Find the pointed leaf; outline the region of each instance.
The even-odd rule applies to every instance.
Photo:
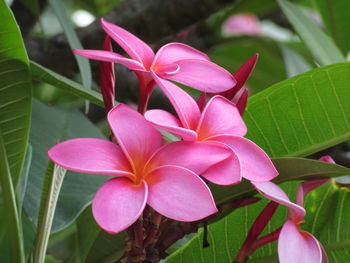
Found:
[[[340,51],[329,37],[307,16],[295,5],[288,1],[284,0],[278,0],[279,5],[289,21],[297,32],[306,45],[316,61],[321,65],[326,65],[344,61],[344,57]]]
[[[304,156],[314,153],[350,139],[350,107],[348,107],[348,101],[350,101],[350,63],[347,62],[323,67],[310,71],[279,83],[257,94],[249,99],[248,104],[244,117],[248,130],[247,137],[260,146],[271,157]]]

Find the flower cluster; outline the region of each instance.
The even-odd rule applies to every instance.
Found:
[[[248,180],[265,196],[288,207],[290,215],[281,232],[281,248],[286,247],[285,243],[296,241],[298,233],[312,240],[310,235],[300,232],[298,227],[306,213],[302,206],[302,192],[296,204],[292,203],[271,181],[278,173],[267,154],[253,142],[245,138],[247,128],[242,118],[249,92],[244,85],[256,63],[258,56],[254,55],[233,75],[212,62],[206,55],[186,45],[178,43],[170,43],[160,48],[156,54],[142,41],[125,30],[102,19],[102,26],[107,34],[102,50],[73,50],[78,55],[101,61],[101,90],[108,114],[107,118],[112,132],[111,141],[91,138],[72,139],[58,144],[48,151],[49,158],[57,164],[69,170],[84,173],[113,175],[114,177],[103,184],[97,192],[92,203],[93,216],[98,224],[108,233],[118,233],[128,228],[139,219],[147,205],[160,214],[173,220],[191,222],[203,219],[217,212],[215,202],[206,181],[221,185],[231,185],[240,183],[243,177]],[[140,98],[137,112],[126,105],[120,104],[114,107],[114,77],[113,63],[122,64],[135,73],[139,81],[140,89]],[[147,110],[148,101],[155,85],[159,86],[173,105],[177,116],[160,109]],[[186,85],[203,92],[197,101],[171,81]],[[169,132],[178,137],[178,141],[166,143],[158,129]],[[120,45],[129,56],[129,58],[113,52],[110,38]],[[305,184],[301,191],[309,191],[311,186]],[[291,239],[286,233],[296,233]]]

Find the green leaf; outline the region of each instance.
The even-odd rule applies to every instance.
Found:
[[[344,57],[340,51],[329,37],[307,16],[295,5],[285,0],[277,0],[282,10],[295,30],[299,35],[306,45],[316,61],[321,65],[326,65],[344,61]]]
[[[252,140],[265,150],[271,157],[304,156],[314,153],[350,139],[350,107],[347,105],[350,100],[350,63],[340,63],[338,64],[322,67],[281,82],[255,95],[248,100],[248,106],[244,117],[248,130],[247,137]]]
[[[77,262],[95,263],[108,262],[116,262],[123,255],[125,247],[125,232],[122,232],[115,235],[108,234],[99,227],[93,218],[91,210],[91,206],[89,206],[80,216],[77,221],[77,231],[79,250],[79,257],[77,258]]]
[[[33,61],[30,62],[31,75],[34,80],[52,85],[53,86],[61,89],[67,92],[89,101],[99,106],[104,107],[103,100],[101,94],[93,90],[84,89],[82,85],[73,81],[46,68],[38,64]]]
[[[11,12],[6,3],[2,0],[0,3],[0,91],[0,126],[7,156],[6,157],[9,167],[13,185],[16,190],[18,183],[25,157],[28,142],[31,112],[31,99],[32,89],[28,66],[28,60],[19,29]]]
[[[29,174],[30,167],[32,159],[32,148],[30,144],[29,143],[28,148],[26,155],[24,166],[19,182],[18,188],[17,191],[17,205],[19,214],[19,218],[21,218],[22,214],[23,206],[24,199],[27,187],[27,185]]]
[[[83,48],[77,35],[74,30],[73,26],[70,19],[67,15],[63,3],[59,0],[49,0],[50,5],[54,10],[59,21],[64,31],[66,37],[71,48],[72,49],[83,49]],[[76,60],[81,74],[82,78],[83,85],[85,89],[91,89],[92,81],[92,77],[90,64],[89,60],[78,55],[74,54]]]
[[[298,53],[292,49],[285,45],[281,45],[281,48],[284,59],[286,71],[287,71],[287,77],[289,78],[303,73],[308,71],[312,69],[312,68],[304,58]]]
[[[285,79],[285,72],[283,60],[278,47],[274,42],[270,40],[247,37],[240,38],[236,38],[226,43],[213,48],[209,55],[214,62],[222,66],[233,73],[247,60],[256,53],[259,53],[259,60],[251,76],[247,82],[251,92],[256,93],[276,83]]]
[[[70,107],[49,107],[37,101],[33,101],[33,117],[30,137],[30,141],[33,148],[33,159],[30,171],[26,195],[24,204],[25,210],[35,223],[38,221],[39,205],[43,180],[43,176],[46,170],[48,161],[47,153],[48,149],[59,142],[67,139],[80,137],[101,138],[105,138],[99,129],[95,126],[80,112]],[[68,171],[61,190],[52,227],[52,233],[62,229],[73,222],[81,212],[91,201],[95,193],[102,183],[112,177],[111,176],[97,175],[89,175],[78,173]]]
[[[346,175],[350,175],[350,168],[325,162],[302,158],[273,158],[272,160],[280,175],[273,180],[273,181],[278,184],[294,180],[308,180],[332,177],[337,177]],[[210,184],[210,188],[213,194],[217,204],[221,204],[230,200],[237,199],[250,195],[254,195],[255,191],[249,181],[246,180],[237,185],[227,186],[221,186]]]
[[[8,161],[5,147],[5,143],[3,139],[1,128],[0,129],[0,176],[0,185],[2,190],[1,195],[3,199],[4,209],[6,212],[6,217],[4,220],[6,227],[6,233],[8,230],[8,237],[10,244],[10,257],[13,262],[23,263],[25,262],[24,258],[23,235],[21,229],[17,207],[16,203],[16,199],[14,187],[11,176],[10,169]]]
[[[350,36],[349,32],[350,24],[349,14],[350,6],[350,1],[346,0],[338,0],[334,1],[326,0],[311,0],[317,8],[321,15],[324,24],[333,37],[333,38],[345,55],[350,51]]]
[[[43,263],[45,259],[46,251],[51,230],[54,215],[57,203],[58,198],[66,171],[65,169],[56,165],[50,161],[48,167],[44,182],[40,204],[38,228],[36,239],[35,249],[34,256],[34,263]]]
[[[203,229],[200,229],[189,242],[165,259],[163,263],[176,263],[180,262],[193,263],[210,263],[214,262],[219,263],[234,262],[235,257],[243,243],[250,228],[256,218],[268,202],[265,198],[257,203],[235,210],[231,213],[218,221],[208,226],[208,237],[209,247],[203,248],[202,244],[203,240]],[[273,231],[281,225],[286,217],[286,209],[283,207],[279,207],[273,218],[273,221],[267,225],[267,231]],[[296,183],[292,182],[285,185],[287,186],[283,186],[284,190],[289,194],[294,193]]]
[[[350,206],[347,206],[350,200],[350,191],[335,188],[333,183],[331,182],[313,191],[306,197],[305,206],[307,213],[302,229],[311,232],[326,248],[330,262],[348,262],[350,258],[349,256],[350,246],[350,232],[343,228],[350,224]],[[251,226],[255,219],[267,203],[267,199],[252,205],[238,209],[222,219],[214,223],[208,227],[208,239],[210,246],[206,248],[202,247],[203,230],[201,230],[184,246],[164,260],[165,263],[176,263],[180,262],[193,263],[201,262],[205,263],[210,262],[233,262]],[[253,255],[249,263],[278,262],[277,257],[276,241],[257,250]],[[280,206],[270,222],[267,226],[262,235],[269,233],[281,226],[285,220],[287,215],[285,207]],[[289,182],[282,186],[292,200],[294,199],[297,183]]]

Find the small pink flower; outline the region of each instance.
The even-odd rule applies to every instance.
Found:
[[[249,14],[241,14],[237,15],[234,15],[229,17],[224,24],[223,27],[224,34],[228,36],[237,35],[249,35],[256,36],[261,35],[261,28],[260,23],[258,19],[255,15]]]
[[[146,119],[150,121],[157,127],[180,136],[183,140],[188,141],[219,142],[232,150],[232,156],[228,159],[215,165],[201,174],[205,178],[213,183],[225,185],[239,183],[242,177],[254,181],[267,181],[279,175],[270,159],[263,150],[251,141],[243,137],[246,133],[247,129],[241,116],[236,106],[228,100],[221,96],[213,96],[201,112],[197,104],[191,96],[175,85],[154,75],[156,81],[166,94],[177,112],[179,119],[164,110],[150,110],[145,113]]]
[[[102,26],[106,33],[120,45],[131,58],[127,58],[114,52],[99,50],[74,50],[75,53],[81,56],[102,61],[107,61],[122,64],[135,72],[140,82],[141,90],[141,108],[145,109],[149,96],[153,89],[154,85],[153,76],[155,75],[163,79],[172,80],[205,92],[221,92],[232,88],[236,82],[229,72],[210,61],[209,57],[205,54],[189,46],[179,43],[170,43],[164,46],[155,54],[149,46],[135,36],[123,29],[102,19],[101,20]]]
[[[262,195],[279,204],[285,205],[288,209],[289,213],[287,221],[284,224],[280,232],[278,239],[278,255],[281,263],[328,263],[327,256],[322,246],[314,236],[307,232],[300,229],[300,225],[303,223],[306,212],[303,206],[303,202],[304,196],[317,187],[329,181],[329,179],[306,181],[298,186],[296,203],[292,203],[282,189],[272,182],[252,182],[254,186]]]
[[[57,144],[48,151],[49,158],[57,164],[69,170],[84,173],[114,175],[115,177],[105,182],[97,192],[93,200],[92,207],[94,217],[98,224],[106,231],[110,233],[117,233],[127,228],[139,218],[146,204],[150,205],[154,210],[167,217],[180,221],[196,221],[217,212],[213,198],[208,187],[198,175],[216,163],[228,158],[231,152],[218,143],[178,142],[163,145],[162,136],[143,116],[125,105],[119,104],[108,113],[108,121],[118,144],[100,139],[88,138],[73,139]]]

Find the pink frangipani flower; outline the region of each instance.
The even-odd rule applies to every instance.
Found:
[[[223,144],[228,148],[232,150],[232,156],[207,170],[201,175],[208,180],[214,183],[224,185],[239,183],[242,177],[257,182],[270,180],[279,174],[276,170],[270,159],[263,150],[251,141],[243,137],[246,133],[247,129],[243,120],[236,106],[228,100],[221,96],[214,96],[207,104],[202,112],[193,98],[177,86],[165,80],[160,78],[154,74],[154,78],[159,86],[163,88],[166,92],[180,119],[163,110],[150,110],[145,113],[145,118],[151,122],[157,127],[180,136],[184,141],[201,141],[206,143],[219,142]]]
[[[223,30],[224,34],[228,36],[237,35],[249,35],[256,36],[261,35],[261,27],[260,23],[258,19],[255,15],[251,14],[237,14],[239,15],[234,15],[229,17],[223,26]]]
[[[128,58],[114,52],[99,50],[74,50],[75,54],[92,59],[112,62],[122,64],[136,73],[140,83],[141,104],[141,108],[145,109],[149,96],[153,89],[154,83],[152,76],[156,74],[159,78],[175,81],[202,91],[215,93],[224,91],[233,87],[236,82],[229,72],[210,61],[209,57],[205,54],[189,46],[179,43],[170,43],[165,45],[155,54],[149,46],[141,40],[127,31],[102,19],[101,23],[104,30],[107,34],[119,44],[130,57]]]
[[[303,200],[305,195],[319,186],[329,181],[329,179],[323,179],[319,180],[306,181],[298,186],[296,203],[291,202],[289,198],[281,188],[272,182],[252,182],[254,186],[262,195],[279,204],[285,205],[288,209],[288,218],[282,227],[278,239],[278,251],[279,261],[282,263],[326,263],[328,262],[326,254],[322,246],[314,236],[307,232],[300,229],[300,225],[303,223],[306,212],[303,206]]]
[[[69,170],[84,173],[114,175],[115,177],[105,182],[98,190],[93,200],[92,207],[94,217],[98,224],[106,231],[110,233],[117,233],[127,228],[139,218],[146,204],[164,216],[180,221],[196,221],[217,212],[213,198],[208,187],[198,175],[213,165],[229,157],[231,152],[218,143],[204,144],[204,143],[180,141],[164,145],[161,134],[140,114],[123,104],[119,104],[108,113],[108,121],[118,144],[100,139],[88,138],[73,139],[57,144],[48,151],[49,158],[57,164]]]

